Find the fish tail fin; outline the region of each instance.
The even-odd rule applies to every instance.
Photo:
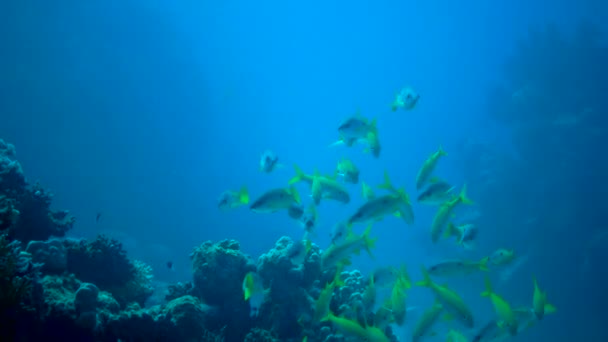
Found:
[[[294,164],[294,168],[296,175],[290,179],[288,184],[291,185],[292,185],[299,182],[303,180],[305,175],[303,171],[301,169],[297,164]]]
[[[363,234],[364,243],[364,247],[366,251],[370,256],[370,257],[375,258],[371,250],[375,248],[375,244],[378,239],[377,237],[375,238],[371,238],[369,237],[373,225],[369,224]]]
[[[479,263],[479,269],[483,271],[489,271],[487,264],[488,264],[490,258],[489,257],[485,257],[481,259]]]
[[[244,279],[243,284],[244,300],[247,301],[252,295],[252,291],[254,283],[253,274],[254,273],[250,272],[248,273],[247,273]]]
[[[297,204],[300,204],[301,202],[301,198],[296,188],[292,185],[289,190],[290,194],[292,195]]]
[[[483,292],[481,294],[482,297],[489,297],[493,292],[490,280],[488,276],[486,276],[485,281],[485,289],[487,289]]]
[[[322,320],[319,321],[324,322],[330,321],[335,318],[336,318],[332,311],[330,310],[327,314],[327,315],[320,319]]]
[[[247,187],[246,186],[242,186],[238,194],[239,202],[239,203],[244,204],[248,204],[250,199]]]
[[[432,285],[432,281],[428,272],[425,266],[422,265],[421,268],[421,272],[423,276],[423,280],[416,283],[416,285],[421,286],[428,287]]]
[[[556,312],[557,310],[557,308],[553,305],[549,303],[546,303],[544,306],[544,310],[545,314],[551,314]]]
[[[397,278],[400,283],[402,288],[405,290],[409,289],[413,286],[412,285],[411,279],[408,273],[405,265],[402,265],[398,272]]]
[[[466,193],[467,191],[467,186],[468,185],[464,184],[459,195],[460,201],[464,204],[466,204],[471,205],[475,203],[470,199],[468,198]]]
[[[370,127],[371,132],[377,135],[378,130],[377,127],[377,119],[375,118],[371,120]]]
[[[384,179],[383,183],[377,186],[380,190],[381,189],[392,191],[394,190],[394,188],[392,184],[389,176],[388,171],[385,170],[384,175]]]
[[[438,152],[438,156],[446,156],[448,155],[446,151],[442,148],[442,145],[439,145],[438,151],[436,152]]]

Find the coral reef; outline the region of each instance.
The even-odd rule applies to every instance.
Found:
[[[90,242],[83,240],[65,240],[64,245],[67,251],[67,271],[76,275],[78,279],[95,284],[101,289],[110,292],[123,307],[134,301],[142,306],[153,291],[151,286],[152,272],[151,268],[143,262],[129,260],[120,242],[106,236],[100,235],[95,240]],[[105,272],[98,272],[103,268]]]
[[[35,316],[38,306],[36,302],[38,289],[35,282],[38,278],[38,270],[33,264],[29,255],[21,251],[20,241],[9,242],[7,238],[6,234],[0,234],[0,320],[5,328],[0,330],[0,336],[5,340],[10,340],[16,336],[20,322],[30,321],[29,316]]]
[[[259,325],[276,333],[279,339],[295,338],[300,335],[302,328],[297,322],[302,315],[312,315],[313,302],[307,290],[311,288],[314,282],[321,274],[320,268],[319,247],[313,246],[302,265],[294,265],[287,255],[288,250],[294,242],[288,237],[281,237],[276,243],[274,248],[259,257],[258,262],[258,272],[265,281],[265,287],[269,288],[268,305],[262,307],[262,317],[267,317]]]
[[[41,264],[41,271],[46,274],[61,274],[67,270],[67,253],[62,241],[55,239],[47,241],[30,241],[27,246],[26,252],[32,254],[32,261],[38,264]]]
[[[62,237],[74,226],[75,218],[67,211],[55,211],[51,210],[52,195],[37,183],[30,187],[27,183],[20,164],[15,158],[15,150],[13,145],[6,143],[0,139],[0,230],[8,230],[10,239],[16,239],[26,243],[33,240],[45,240],[52,236]]]
[[[311,322],[316,300],[325,286],[335,278],[336,269],[322,271],[319,247],[313,244],[307,245],[304,254],[293,254],[304,242],[281,237],[272,249],[260,256],[256,262],[241,251],[237,240],[206,241],[192,251],[192,282],[171,284],[153,283],[152,268],[142,261],[130,259],[119,241],[100,234],[93,240],[49,237],[63,236],[75,222],[67,211],[54,212],[49,209],[52,196],[37,184],[29,187],[18,162],[14,161],[14,148],[0,140],[0,267],[0,339],[5,340],[34,340],[121,341],[181,341],[194,342],[239,341],[300,341],[305,335],[312,341],[345,341],[344,337],[335,333],[328,322]],[[358,271],[341,274],[346,285],[334,290],[331,306],[335,313],[349,317],[351,305],[361,298],[363,278]],[[257,272],[265,290],[264,300],[257,316],[251,316],[249,304],[243,297],[243,280],[248,272]],[[27,243],[26,251],[21,250],[21,243]],[[155,291],[154,285],[157,291],[154,299],[148,300]],[[167,291],[160,296],[162,288]]]
[[[217,330],[226,326],[226,339],[231,340],[242,340],[252,324],[249,314],[249,304],[243,300],[242,282],[246,274],[251,271],[255,271],[255,266],[250,258],[240,251],[240,244],[234,240],[223,240],[216,243],[209,241],[205,242],[195,249],[191,255],[193,266],[193,295],[198,296],[205,304],[219,308],[214,320],[210,320],[208,325],[210,329]]]

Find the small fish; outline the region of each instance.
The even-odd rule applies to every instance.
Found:
[[[448,238],[454,236],[456,239],[457,244],[462,246],[468,249],[472,248],[473,242],[477,238],[478,232],[477,227],[473,224],[463,224],[457,226],[450,222],[447,227],[444,233],[444,237]]]
[[[456,276],[467,275],[475,272],[482,271],[488,271],[487,264],[490,257],[486,257],[477,262],[468,261],[464,260],[451,260],[442,262],[434,265],[429,268],[428,271],[430,275],[435,276],[441,277],[446,276]]]
[[[485,282],[486,290],[480,294],[483,297],[489,297],[500,320],[499,325],[509,331],[509,333],[513,336],[517,335],[518,329],[518,323],[515,314],[511,308],[510,304],[497,294],[493,292],[489,277],[486,276]]]
[[[414,108],[421,96],[413,90],[413,89],[409,87],[405,87],[400,90],[395,96],[395,100],[393,102],[390,109],[394,112],[401,108],[405,110],[410,110]]]
[[[290,210],[294,204],[297,205],[301,203],[299,195],[294,186],[290,188],[281,188],[273,189],[263,194],[250,205],[250,209],[255,212],[262,213],[274,213],[283,210]]]
[[[333,226],[330,236],[332,245],[333,244],[339,244],[346,240],[346,238],[349,234],[350,230],[346,223],[344,222],[339,222]]]
[[[418,196],[417,201],[420,203],[430,205],[440,205],[453,197],[452,191],[455,187],[442,180],[439,180],[434,182],[430,185]]]
[[[433,326],[434,326],[443,310],[443,307],[440,303],[436,302],[433,306],[426,310],[419,319],[415,326],[413,330],[412,337],[412,341],[415,342],[421,341],[425,336],[429,335]]]
[[[533,310],[535,315],[538,320],[542,320],[544,316],[546,311],[555,311],[555,307],[548,302],[546,293],[540,290],[535,276],[533,280],[534,285],[533,302]]]
[[[351,160],[344,158],[342,158],[338,164],[336,171],[339,176],[346,182],[354,184],[357,184],[359,179],[359,170]]]
[[[325,285],[325,286],[321,291],[318,298],[315,300],[314,307],[314,311],[313,322],[321,322],[326,321],[331,313],[330,309],[330,305],[333,294],[336,287],[340,287],[342,284],[340,277],[342,266],[338,265],[338,269],[336,273],[332,282]]]
[[[424,286],[430,288],[434,294],[437,301],[443,305],[444,309],[455,316],[455,318],[468,328],[472,328],[474,325],[474,320],[471,311],[461,297],[457,293],[445,286],[437,284],[432,281],[426,268],[422,267],[421,269],[424,279],[424,280],[417,283],[418,286]]]
[[[382,331],[376,327],[370,326],[364,327],[356,321],[336,316],[330,311],[324,320],[331,322],[336,329],[343,334],[349,337],[357,338],[359,340],[363,341],[386,342],[390,341]]]
[[[242,288],[243,288],[244,298],[245,301],[249,301],[250,309],[250,316],[254,317],[259,314],[259,310],[264,301],[265,297],[265,290],[263,286],[263,280],[257,273],[253,272],[249,272],[244,278]]]
[[[332,178],[320,175],[319,171],[315,171],[314,175],[306,175],[296,164],[294,167],[296,174],[289,182],[289,186],[299,182],[304,182],[310,185],[311,189],[311,196],[313,199],[314,203],[318,205],[322,199],[331,199],[345,204],[350,202],[350,196],[346,188],[341,184]]]
[[[166,264],[168,269],[172,270],[172,271],[174,270],[174,266],[172,261],[168,261]]]
[[[380,329],[384,330],[390,324],[394,321],[394,318],[391,310],[385,306],[382,306],[375,312],[374,317],[374,325]]]
[[[99,223],[102,216],[102,212],[97,212],[96,217],[96,223]]]
[[[379,138],[378,133],[376,132],[369,132],[364,140],[364,141],[367,145],[367,146],[364,150],[365,153],[371,153],[375,158],[379,158],[382,148]]]
[[[404,275],[397,278],[395,282],[391,291],[390,302],[390,307],[393,313],[394,320],[397,325],[402,326],[405,322],[406,315],[408,310],[407,309],[406,301],[407,297],[406,292],[411,286],[410,280]]]
[[[376,285],[382,287],[386,286],[391,285],[396,281],[399,276],[399,270],[391,266],[385,267],[379,267],[373,271],[370,277],[374,276],[374,281]]]
[[[368,133],[377,133],[376,120],[371,121],[363,117],[358,110],[355,115],[345,120],[339,125],[338,130],[340,137],[339,141],[335,144],[341,143],[349,147],[353,146],[356,141],[361,140],[368,140]]]
[[[409,197],[404,189],[395,189],[391,184],[388,176],[385,172],[385,184],[378,186],[391,192],[390,194],[377,197],[369,200],[360,207],[357,210],[349,219],[346,224],[351,225],[357,223],[372,223],[381,220],[386,216],[393,215],[401,218],[408,224],[413,224],[414,220],[414,216]]]
[[[245,205],[249,203],[249,196],[247,188],[243,186],[238,192],[229,190],[222,193],[218,200],[218,206],[222,211],[226,211],[232,209]]]
[[[516,257],[514,250],[501,248],[492,253],[489,258],[490,264],[496,266],[504,266],[510,264]]]
[[[431,227],[431,237],[433,242],[437,242],[442,234],[444,228],[450,219],[452,215],[454,208],[460,204],[466,204],[470,205],[474,203],[466,196],[466,184],[463,186],[459,195],[441,205],[438,210],[433,220]]]
[[[439,149],[430,156],[423,164],[417,175],[416,180],[416,189],[420,190],[424,185],[431,177],[434,171],[439,160],[443,156],[447,156],[447,153],[443,150],[441,146],[439,146]]]
[[[273,152],[269,150],[267,150],[261,155],[260,162],[260,171],[267,173],[270,173],[276,169],[276,168],[281,167],[281,164],[279,164],[279,159],[277,155]]]
[[[359,253],[361,249],[366,250],[369,255],[372,256],[371,250],[375,247],[376,238],[369,238],[372,226],[370,225],[362,235],[358,236],[351,232],[342,243],[332,245],[325,250],[321,255],[321,262],[323,269],[327,269],[336,265],[346,259],[350,258],[352,254]]]
[[[509,331],[503,328],[501,322],[496,320],[492,320],[485,325],[475,336],[472,341],[475,342],[495,342],[507,340],[510,336]],[[513,313],[514,313],[518,323],[518,334],[534,325],[537,319],[533,309],[523,307],[525,308],[519,308],[513,309]],[[552,306],[548,306],[546,312],[547,314],[555,312],[554,308]]]

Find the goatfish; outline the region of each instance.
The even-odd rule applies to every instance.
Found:
[[[418,196],[417,201],[420,203],[430,205],[440,205],[448,200],[452,198],[452,191],[455,187],[445,181],[441,180],[431,180],[432,184],[430,185]]]
[[[335,288],[343,285],[340,278],[341,269],[342,269],[341,265],[338,265],[338,268],[332,282],[325,285],[325,286],[321,291],[315,303],[314,315],[313,320],[316,322],[327,320],[330,309],[331,298],[332,298]]]
[[[433,306],[426,310],[419,319],[415,326],[413,330],[412,337],[412,342],[417,342],[430,333],[430,331],[437,321],[439,317],[443,310],[443,306],[437,301]]]
[[[369,140],[369,133],[377,134],[376,120],[371,121],[360,114],[359,110],[355,115],[341,122],[338,127],[338,131],[340,137],[338,141],[332,144],[333,145],[343,144],[349,147],[353,146],[359,140]]]
[[[373,257],[371,250],[374,248],[377,238],[370,238],[369,235],[370,235],[372,226],[370,224],[363,234],[359,236],[355,235],[352,231],[346,238],[345,241],[339,244],[333,244],[322,253],[321,258],[322,267],[326,269],[338,264],[344,260],[348,260],[352,254],[358,254],[362,248],[366,250],[369,255]]]
[[[555,312],[555,307],[548,302],[546,293],[540,290],[536,279],[534,276],[533,281],[534,285],[533,302],[533,310],[535,315],[538,320],[542,320],[546,311],[550,311]]]
[[[348,183],[357,184],[359,179],[359,175],[360,171],[352,161],[343,157],[338,164],[336,170],[337,175],[341,177],[344,181]]]
[[[447,156],[447,153],[443,150],[441,145],[438,150],[431,155],[423,164],[417,175],[416,180],[416,187],[419,191],[424,185],[430,178],[435,169],[440,157]]]
[[[238,192],[229,190],[222,193],[219,197],[218,202],[218,206],[221,210],[226,211],[241,206],[245,205],[249,203],[249,196],[247,188],[244,185]],[[100,213],[98,217],[101,217]]]
[[[431,236],[433,242],[437,242],[446,224],[450,219],[453,211],[455,207],[459,204],[474,204],[471,200],[467,198],[466,193],[466,183],[462,189],[459,195],[455,197],[441,205],[436,214],[433,220],[431,228]]]
[[[290,210],[295,205],[299,205],[301,201],[298,193],[294,186],[290,188],[281,188],[273,189],[263,194],[250,205],[250,209],[255,212],[262,213],[274,213],[283,210]]]
[[[391,184],[387,173],[385,173],[385,183],[378,187],[388,190],[390,194],[372,198],[365,203],[348,219],[347,224],[351,225],[357,223],[367,223],[381,220],[388,215],[393,215],[401,218],[408,224],[414,224],[414,215],[409,198],[404,189],[395,189]]]
[[[474,241],[477,237],[478,231],[477,227],[473,224],[462,224],[457,226],[450,222],[447,227],[444,233],[444,237],[448,238],[452,237],[456,237],[456,243],[462,246],[467,249],[471,248]]]
[[[259,314],[259,310],[265,298],[265,291],[263,285],[263,281],[261,277],[257,273],[253,272],[248,272],[243,281],[242,287],[244,296],[244,300],[249,302],[250,308],[250,316],[254,317]]]
[[[367,147],[364,149],[364,153],[371,153],[375,158],[379,158],[382,149],[377,130],[374,132],[369,132],[364,140],[367,144]]]
[[[357,338],[362,341],[379,342],[390,342],[389,338],[382,331],[376,327],[372,326],[368,326],[364,327],[356,321],[336,316],[330,311],[325,320],[329,321],[333,324],[336,329],[345,335],[352,337]]]
[[[486,276],[485,282],[486,290],[480,294],[484,297],[489,297],[500,320],[499,325],[509,331],[512,336],[516,335],[518,331],[518,323],[515,314],[511,308],[510,304],[497,294],[493,292],[489,277]]]
[[[316,170],[314,175],[306,175],[296,164],[294,166],[296,174],[289,182],[289,186],[299,182],[304,182],[310,185],[313,199],[315,204],[319,204],[321,199],[331,199],[343,203],[350,203],[350,195],[344,186],[332,178],[320,175]]]
[[[491,254],[489,258],[490,264],[493,266],[504,266],[510,264],[516,257],[515,253],[513,249],[508,249],[500,248]]]
[[[421,269],[424,279],[424,280],[417,283],[418,286],[422,286],[430,288],[434,294],[438,302],[442,304],[444,308],[466,327],[471,329],[474,325],[474,321],[473,316],[470,310],[462,299],[457,293],[445,286],[440,285],[433,282],[428,272],[423,265]]]
[[[473,338],[473,342],[496,342],[506,340],[509,336],[509,331],[503,328],[501,322],[496,320],[492,320],[485,325]],[[537,319],[533,309],[524,307],[513,309],[518,325],[518,334],[534,325]],[[556,312],[555,308],[550,305],[546,307],[545,313],[549,314]]]

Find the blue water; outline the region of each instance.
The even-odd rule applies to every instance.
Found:
[[[489,87],[504,79],[504,63],[530,29],[552,24],[565,33],[572,32],[582,19],[589,19],[606,32],[608,5],[601,1],[460,1],[215,1],[6,1],[0,3],[0,137],[16,145],[18,157],[31,181],[38,179],[55,193],[54,206],[69,209],[79,219],[71,235],[89,237],[105,232],[123,241],[130,255],[154,266],[156,279],[168,282],[190,279],[189,252],[204,240],[238,239],[244,251],[255,257],[271,248],[280,236],[302,237],[301,228],[284,214],[260,215],[243,208],[227,213],[219,212],[216,201],[221,192],[247,185],[253,197],[273,187],[284,186],[293,175],[292,164],[330,174],[340,157],[349,157],[361,168],[363,181],[378,185],[386,169],[394,182],[412,192],[417,171],[426,157],[441,145],[450,155],[441,162],[437,172],[454,183],[477,182],[462,172],[463,142],[467,139],[498,147],[507,154],[518,154],[510,142],[510,130],[488,117],[485,106]],[[584,245],[596,229],[572,228],[556,237],[541,221],[530,226],[514,225],[511,232],[486,224],[475,257],[480,257],[500,247],[514,248],[530,258],[520,270],[497,288],[520,306],[531,302],[531,274],[537,275],[560,311],[517,341],[568,340],[606,336],[598,324],[607,320],[600,278],[580,278]],[[374,233],[379,239],[374,261],[365,256],[356,259],[356,267],[368,272],[378,265],[407,263],[416,279],[419,265],[458,255],[453,246],[431,244],[428,232],[434,209],[415,205],[416,225],[407,228],[402,221],[389,218],[375,225]],[[363,115],[377,119],[383,150],[378,160],[359,148],[327,147],[337,139],[337,125],[359,108]],[[320,208],[319,246],[328,246],[330,226],[350,214],[362,200],[359,186],[352,187],[353,204],[324,203]],[[422,97],[414,111],[389,111],[395,92],[405,85],[413,86]],[[455,286],[478,311],[492,317],[491,306],[477,295],[482,289],[481,277],[476,285],[455,281]],[[273,149],[287,166],[269,175],[258,172],[259,155],[266,149]],[[427,303],[427,292],[416,290],[412,304]],[[167,260],[174,261],[176,272],[165,269]],[[100,222],[94,220],[98,211],[103,212]]]

